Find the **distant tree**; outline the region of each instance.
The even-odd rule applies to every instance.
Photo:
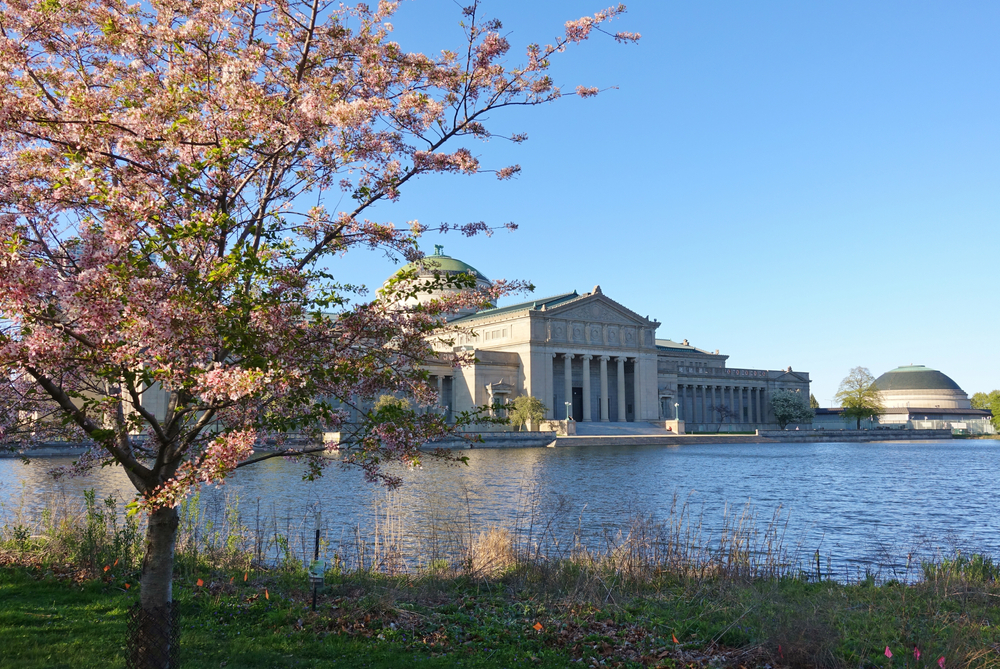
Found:
[[[718,416],[718,421],[721,429],[721,424],[725,422],[731,417],[737,416],[738,414],[737,410],[725,404],[716,405],[711,403],[709,406],[709,412]]]
[[[391,418],[395,415],[411,411],[412,407],[410,402],[407,398],[399,397],[389,394],[382,394],[377,399],[373,406],[373,413],[378,414],[386,418]]]
[[[813,409],[821,408],[820,407],[820,405],[818,401],[813,394],[810,394],[809,402],[809,406]]]
[[[511,406],[508,410],[509,423],[519,429],[528,422],[538,422],[544,418],[547,408],[539,399],[529,395],[522,395],[514,399]]]
[[[856,420],[856,428],[860,430],[860,423],[862,419],[872,419],[876,418],[884,413],[884,405],[881,393],[875,385],[875,379],[867,368],[861,367],[854,367],[842,381],[835,398],[844,409],[844,418]]]
[[[771,396],[771,404],[775,420],[783,431],[789,423],[800,423],[811,422],[814,415],[814,411],[800,391],[778,390]]]
[[[978,392],[974,394],[971,399],[972,408],[976,409],[993,411],[992,422],[995,428],[1000,430],[1000,390],[994,390],[989,393]]]

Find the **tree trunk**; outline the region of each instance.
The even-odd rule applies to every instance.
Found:
[[[137,619],[129,654],[129,665],[138,669],[173,669],[175,660],[179,657],[179,649],[175,647],[177,643],[172,597],[172,581],[176,538],[179,521],[177,508],[158,508],[150,513],[146,537],[146,549],[142,569],[140,610],[136,611]]]

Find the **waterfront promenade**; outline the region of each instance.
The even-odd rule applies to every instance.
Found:
[[[481,441],[476,439],[478,433],[469,432],[438,442],[427,444],[426,448],[468,449],[543,448],[587,447],[594,446],[672,446],[712,444],[820,443],[849,443],[945,440],[954,438],[950,430],[765,430],[750,434],[703,433],[679,435],[650,430],[644,433],[558,436],[552,432],[492,432],[479,434]],[[24,454],[33,457],[53,457],[72,456],[82,453],[85,448],[71,443],[47,443],[28,449]],[[0,457],[22,457],[17,453],[0,451]],[[267,451],[266,447],[257,450]]]

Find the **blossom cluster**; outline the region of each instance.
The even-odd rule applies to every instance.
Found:
[[[419,257],[418,238],[433,230],[489,235],[498,227],[484,222],[434,226],[376,220],[370,211],[381,201],[398,199],[421,174],[494,172],[501,180],[518,174],[519,165],[490,170],[469,143],[490,140],[490,112],[506,107],[546,104],[561,97],[548,72],[551,59],[624,11],[621,6],[566,25],[566,34],[550,46],[530,46],[525,64],[508,65],[510,45],[498,20],[481,20],[477,1],[464,10],[465,45],[435,57],[404,51],[390,36],[396,3],[331,7],[293,0],[154,0],[131,4],[116,0],[0,4],[0,368],[0,444],[21,444],[57,433],[95,446],[68,474],[111,461],[121,464],[149,506],[173,504],[195,484],[221,481],[264,441],[297,455],[280,434],[310,435],[344,420],[337,407],[362,404],[384,392],[409,394],[421,405],[437,401],[421,369],[448,314],[526,286],[498,281],[487,291],[464,290],[409,309],[332,275],[336,257],[354,249],[376,249],[411,260]],[[393,425],[369,425],[357,462],[375,480],[388,460],[413,461],[418,446],[446,429],[438,420],[411,416]],[[400,281],[396,295],[415,287]],[[582,86],[581,98],[597,92]]]

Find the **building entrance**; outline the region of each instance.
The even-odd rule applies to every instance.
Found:
[[[583,389],[575,387],[572,390],[572,416],[575,421],[579,422],[583,420]]]

